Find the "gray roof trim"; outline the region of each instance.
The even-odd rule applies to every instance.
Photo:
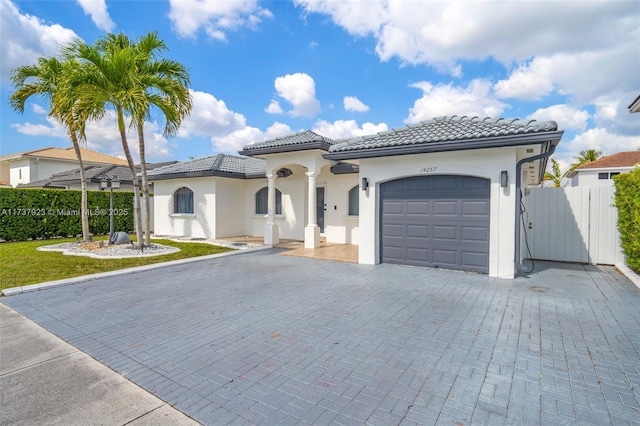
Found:
[[[149,181],[154,181],[186,178],[209,177],[221,177],[239,179],[250,179],[265,178],[266,174],[246,173],[214,171],[208,170],[206,171],[200,171],[186,172],[149,176]]]
[[[513,147],[523,145],[527,145],[540,144],[549,141],[559,142],[564,131],[555,131],[553,132],[545,132],[521,134],[499,137],[490,137],[479,139],[455,140],[439,142],[432,142],[421,144],[380,147],[355,150],[330,152],[323,155],[323,158],[330,160],[343,160],[392,156],[453,151],[506,147]]]
[[[238,153],[241,155],[251,156],[289,152],[303,151],[317,149],[328,151],[332,144],[328,143],[327,141],[317,141],[309,142],[303,145],[290,145],[270,146],[260,147],[252,149],[247,149],[247,147]]]
[[[320,149],[326,151],[336,142],[331,139],[323,136],[309,130],[304,130],[295,133],[244,146],[240,154],[248,156],[277,153],[299,151],[313,149]]]
[[[335,175],[344,174],[350,174],[359,173],[359,165],[349,163],[340,162],[330,167],[331,173]]]

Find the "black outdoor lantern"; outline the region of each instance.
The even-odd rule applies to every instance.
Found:
[[[110,189],[109,222],[110,220],[110,229],[109,233],[110,239],[114,232],[114,220],[113,197],[113,189],[120,189],[120,181],[117,176],[110,177],[106,175],[102,175],[100,178],[100,190]]]

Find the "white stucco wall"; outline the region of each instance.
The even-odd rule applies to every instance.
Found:
[[[231,237],[248,235],[245,231],[245,215],[244,200],[246,196],[245,192],[246,182],[240,179],[222,178],[209,178],[215,181],[215,207],[216,211],[215,216],[214,232],[215,238]]]
[[[359,216],[348,216],[348,194],[350,189],[358,185],[358,174],[333,175],[330,171],[330,166],[325,166],[318,177],[317,186],[321,186],[325,188],[325,225],[324,234],[327,242],[343,244],[359,244]]]
[[[376,264],[380,262],[379,253],[380,248],[378,195],[380,184],[387,181],[405,177],[427,175],[466,175],[489,179],[491,183],[489,261],[489,276],[512,278],[515,272],[514,260],[515,210],[515,178],[516,150],[509,148],[440,153],[410,155],[360,160],[360,178],[366,177],[369,182],[369,190],[360,192],[359,245],[359,263]],[[500,188],[500,170],[507,170],[509,174],[509,184],[507,188]]]
[[[282,214],[276,215],[275,219],[279,229],[279,238],[286,239],[303,240],[306,212],[306,177],[303,168],[289,165],[293,172],[291,176],[284,178],[277,178],[275,183],[276,189],[282,193]],[[250,179],[245,181],[244,206],[246,235],[257,236],[264,236],[264,229],[267,219],[267,214],[255,214],[255,197],[257,192],[268,184],[267,179]]]
[[[24,184],[28,183],[32,181],[30,171],[30,159],[18,159],[20,160],[10,161],[10,182],[11,186],[15,187],[19,184]]]
[[[601,168],[595,169],[586,169],[578,171],[576,175],[571,180],[571,186],[608,187],[614,186],[614,182],[613,179],[599,179],[598,175],[605,172],[608,173],[615,172],[624,173],[632,170],[631,168],[626,167],[622,168],[609,168],[605,169]]]
[[[216,181],[210,177],[197,178],[154,181],[154,231],[156,235],[179,236],[198,238],[215,238],[215,217]],[[194,193],[194,214],[173,214],[173,193],[182,186],[190,188]]]
[[[10,183],[11,179],[10,178],[10,165],[9,161],[0,161],[0,181]]]

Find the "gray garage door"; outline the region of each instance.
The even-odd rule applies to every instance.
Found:
[[[419,176],[390,181],[380,185],[381,230],[381,262],[396,263],[488,273],[489,263],[489,237],[490,183],[487,179],[465,176]]]

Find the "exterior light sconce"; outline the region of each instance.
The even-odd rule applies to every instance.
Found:
[[[290,169],[286,168],[282,168],[277,171],[276,176],[281,178],[285,178],[291,175],[292,175],[292,171]]]
[[[508,172],[505,170],[500,172],[500,185],[502,188],[506,188],[508,185]]]
[[[361,190],[366,191],[368,189],[369,185],[368,179],[365,177],[362,178]]]

